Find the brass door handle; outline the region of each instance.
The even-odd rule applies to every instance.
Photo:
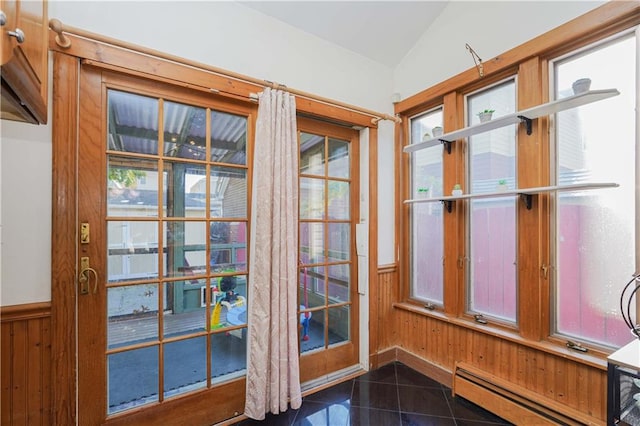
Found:
[[[90,288],[91,275],[93,275],[94,279],[93,293],[96,295],[98,287],[98,281],[99,277],[97,271],[89,266],[89,257],[81,257],[81,268],[78,280],[80,284],[80,294],[83,295],[89,294]]]

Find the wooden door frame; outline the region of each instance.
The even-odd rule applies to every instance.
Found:
[[[78,217],[76,208],[79,196],[76,180],[76,171],[78,166],[77,147],[79,136],[79,125],[78,118],[80,65],[84,58],[97,56],[104,61],[100,65],[132,74],[184,86],[190,86],[185,80],[194,74],[214,78],[205,70],[188,70],[183,82],[154,74],[154,70],[160,69],[164,72],[176,73],[176,69],[184,69],[185,65],[166,62],[164,67],[157,64],[160,60],[150,60],[135,52],[129,51],[125,53],[121,49],[73,37],[75,46],[65,51],[58,48],[52,41],[56,34],[49,34],[53,60],[52,145],[52,261],[51,265],[52,369],[52,417],[54,425],[72,425],[77,423],[77,382],[76,287],[76,269]],[[347,111],[325,103],[304,99],[298,108],[320,117],[324,117],[341,122],[349,122],[369,128],[369,163],[370,173],[369,196],[369,309],[377,307],[377,261],[377,219],[378,215],[377,176],[378,153],[377,144],[377,122],[372,123],[369,116],[351,111]],[[372,320],[369,327],[370,343],[370,360],[377,348],[378,323]],[[216,76],[217,80],[225,81],[224,77]],[[131,68],[123,68],[124,64],[130,64]]]

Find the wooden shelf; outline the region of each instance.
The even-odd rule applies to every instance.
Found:
[[[451,203],[460,200],[472,199],[495,198],[510,196],[521,196],[529,210],[531,207],[531,196],[536,194],[552,192],[569,191],[579,191],[608,188],[615,188],[619,186],[617,183],[606,182],[604,183],[585,183],[566,185],[560,185],[509,190],[474,194],[465,194],[458,196],[445,196],[421,199],[411,199],[403,201],[406,204],[412,204],[436,202],[444,202],[447,206],[447,210],[451,212]]]
[[[529,135],[531,132],[531,120],[548,115],[602,100],[621,94],[617,89],[607,89],[605,90],[593,90],[563,98],[510,114],[496,118],[486,122],[473,125],[468,127],[444,134],[438,137],[413,144],[405,146],[403,150],[408,153],[413,152],[443,143],[448,147],[456,140],[482,133],[509,125],[524,122],[527,126]]]

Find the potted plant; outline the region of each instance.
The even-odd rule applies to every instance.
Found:
[[[507,184],[506,179],[499,179],[498,182],[497,187],[497,191],[502,192],[503,192],[507,191],[508,187]]]
[[[424,199],[428,198],[428,194],[429,188],[421,187],[417,189],[417,198],[420,199]]]
[[[442,136],[443,132],[443,128],[441,126],[437,126],[432,129],[432,130],[434,137],[437,137]]]
[[[477,114],[479,118],[481,123],[487,122],[487,121],[491,120],[492,116],[492,114],[496,111],[492,109],[485,109]]]
[[[573,82],[572,87],[573,92],[574,94],[578,94],[586,92],[590,89],[591,81],[591,79],[587,78],[582,78]]]
[[[463,192],[460,184],[456,183],[453,187],[452,193],[452,196],[459,196],[463,195]]]

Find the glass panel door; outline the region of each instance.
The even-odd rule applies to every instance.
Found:
[[[324,373],[357,363],[357,332],[354,325],[357,321],[357,300],[355,291],[357,277],[354,247],[354,225],[358,210],[354,210],[357,191],[353,165],[357,157],[357,133],[350,129],[337,128],[323,123],[313,123],[307,120],[299,121],[300,167],[299,219],[299,259],[300,263],[299,280],[301,380],[315,378],[304,365],[311,362],[316,364],[312,370],[319,376],[318,365],[327,366],[319,369]]]
[[[85,89],[90,93],[85,98],[104,98],[104,126],[95,126],[100,116],[87,117],[85,139],[80,143],[79,157],[93,163],[92,167],[80,167],[78,178],[84,199],[79,205],[79,215],[91,228],[91,239],[80,246],[80,258],[91,263],[86,294],[81,293],[78,300],[79,380],[80,409],[89,411],[78,416],[83,424],[96,424],[141,412],[131,409],[157,410],[179,396],[212,390],[244,377],[246,371],[249,186],[247,146],[250,117],[245,111],[229,112],[202,96],[169,99],[167,90],[154,96],[135,92],[137,87],[104,84]]]

